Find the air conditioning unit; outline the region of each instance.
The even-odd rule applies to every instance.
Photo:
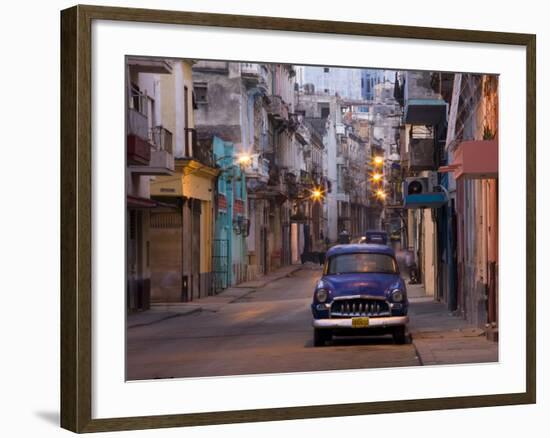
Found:
[[[445,191],[435,191],[436,186],[436,182],[433,177],[408,177],[403,183],[403,193],[404,203],[403,207],[412,209],[421,208],[437,208],[446,204],[448,200]]]
[[[431,179],[427,177],[410,177],[405,179],[405,184],[406,186],[404,192],[407,195],[418,195],[424,193],[428,193],[433,191]]]

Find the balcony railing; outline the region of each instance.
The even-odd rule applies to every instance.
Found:
[[[272,95],[270,98],[271,102],[269,106],[268,112],[270,116],[274,121],[279,122],[287,122],[289,118],[288,108],[286,104],[285,104],[280,96]]]
[[[261,181],[267,182],[269,178],[269,159],[261,158],[257,156],[253,156],[251,166],[245,168],[245,172],[247,179],[257,179]]]
[[[128,108],[128,117],[127,158],[128,165],[132,167],[132,172],[148,175],[171,175],[174,170],[174,159],[172,149],[172,133],[168,130],[161,126],[157,126],[150,129],[147,128],[148,121],[146,116],[132,108]]]
[[[172,145],[172,141],[173,137],[171,132],[165,128],[161,126],[157,126],[152,128],[150,132],[150,136],[152,143],[157,150],[165,151],[171,154],[173,153]]]
[[[132,107],[128,107],[127,118],[127,161],[129,165],[148,166],[151,158],[151,145],[149,141],[148,119],[145,111],[146,107],[143,103],[143,95],[136,94],[132,98]]]
[[[192,159],[197,161],[204,165],[211,167],[215,167],[215,162],[212,149],[212,143],[211,139],[203,139],[199,142],[197,135],[197,131],[193,128],[185,128],[186,141],[185,144],[185,154],[184,158],[188,159]]]
[[[253,63],[241,63],[241,77],[251,85],[267,87],[267,71],[261,64]]]
[[[144,140],[149,140],[149,135],[148,120],[146,115],[139,111],[133,108],[128,108],[128,124],[127,128],[128,130],[128,134],[133,134]]]

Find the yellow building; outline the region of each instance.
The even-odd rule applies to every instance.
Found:
[[[192,62],[185,60],[174,60],[173,65],[173,74],[160,79],[161,110],[162,119],[167,129],[173,132],[173,148],[175,159],[175,173],[170,176],[159,176],[151,180],[150,187],[151,197],[160,204],[151,213],[150,233],[151,237],[151,301],[156,302],[169,302],[188,301],[211,294],[212,288],[212,262],[214,190],[218,171],[214,166],[210,141],[199,141],[195,129],[193,109],[193,99]]]

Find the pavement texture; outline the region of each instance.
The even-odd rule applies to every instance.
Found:
[[[443,305],[426,296],[422,285],[409,285],[408,290],[411,303],[409,331],[412,342],[404,345],[395,345],[391,336],[337,338],[326,347],[313,347],[310,305],[312,291],[321,274],[320,266],[308,263],[304,265],[285,267],[258,280],[227,289],[218,295],[188,303],[156,304],[149,311],[127,315],[127,380],[165,378],[196,377],[373,368],[483,362],[489,362],[498,360],[498,345],[486,340],[481,331],[467,325],[465,321],[448,313]]]
[[[410,303],[409,312],[410,321],[409,326],[409,331],[422,365],[432,365],[470,363],[485,363],[498,361],[498,343],[487,340],[484,330],[471,325],[465,320],[452,314],[444,303],[434,301],[433,297],[426,295],[422,285],[408,285],[407,289]]]
[[[128,329],[154,324],[169,319],[201,312],[204,311],[216,312],[223,306],[231,303],[269,284],[290,276],[295,272],[301,269],[302,265],[286,266],[276,271],[263,276],[260,279],[241,283],[239,285],[225,289],[219,294],[202,298],[194,301],[182,303],[153,303],[150,310],[143,312],[128,314],[126,322]]]

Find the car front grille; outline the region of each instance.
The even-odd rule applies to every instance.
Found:
[[[339,318],[346,317],[366,316],[370,317],[387,316],[391,314],[388,303],[384,300],[379,299],[357,298],[347,299],[336,300],[331,304],[330,316]]]

